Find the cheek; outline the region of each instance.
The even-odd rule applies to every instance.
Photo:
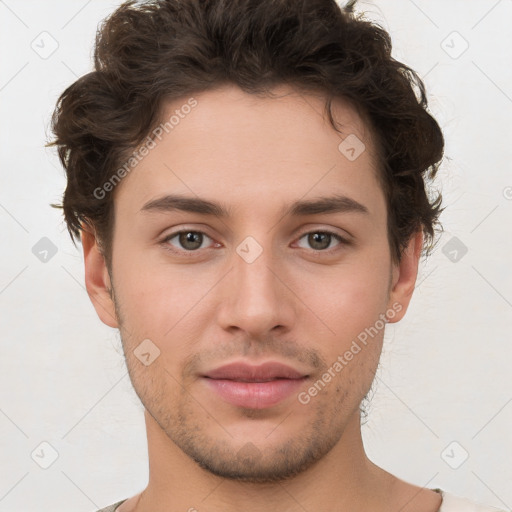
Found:
[[[380,356],[385,325],[380,315],[385,312],[387,307],[388,269],[383,265],[368,265],[362,262],[337,269],[321,280],[321,287],[318,279],[315,286],[312,280],[306,303],[318,318],[312,321],[309,313],[303,317],[301,329],[315,345],[327,364],[338,377],[333,380],[343,387],[347,385],[347,381],[354,381],[349,386],[358,390],[353,392],[359,396],[359,391],[366,392],[367,387],[372,380],[374,371]],[[332,366],[337,360],[336,369]],[[333,393],[337,386],[329,391]],[[359,381],[362,387],[356,386]],[[320,330],[323,334],[319,337]]]
[[[374,323],[379,314],[384,312],[387,305],[388,295],[389,269],[385,264],[375,262],[371,264],[362,261],[353,265],[349,264],[333,268],[322,276],[316,275],[302,281],[301,292],[305,302],[315,314],[325,322],[336,335],[344,338],[348,335],[352,335]]]
[[[153,249],[147,250],[131,246],[120,234],[115,257],[115,276],[116,288],[123,299],[123,303],[138,317],[143,312],[153,317],[152,312],[156,312],[156,308],[161,308],[159,301],[167,301],[176,302],[178,294],[176,290],[182,290],[183,283],[180,283],[181,275],[179,269],[171,275],[169,271],[169,266],[158,264],[152,258]],[[169,309],[169,303],[162,306],[169,311],[173,312],[174,308]]]
[[[195,350],[210,314],[215,309],[208,309],[211,303],[205,293],[215,285],[215,276],[211,275],[199,276],[195,273],[166,266],[159,267],[153,265],[152,268],[132,267],[139,269],[135,271],[123,268],[124,275],[119,271],[119,278],[122,282],[119,293],[119,298],[124,321],[123,328],[126,340],[130,347],[134,347],[142,340],[148,338],[156,344],[161,352],[159,361],[173,373],[184,356]]]

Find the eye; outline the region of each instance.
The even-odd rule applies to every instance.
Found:
[[[332,248],[331,243],[334,239],[338,241],[338,245],[348,244],[349,242],[339,235],[328,231],[311,231],[313,232],[306,233],[299,238],[299,241],[307,236],[307,242],[314,250],[319,251],[323,251]],[[300,247],[307,248],[300,245]]]
[[[203,232],[195,230],[182,230],[171,234],[164,238],[161,242],[167,250],[178,252],[186,252],[191,253],[208,247],[207,240],[213,241],[210,237]],[[328,231],[312,231],[302,235],[298,240],[306,239],[306,243],[316,252],[320,252],[324,251],[329,252],[329,250],[341,245],[348,245],[351,243],[336,233]],[[333,241],[339,241],[333,247],[332,243]],[[308,248],[298,243],[299,247]]]
[[[188,230],[184,230],[172,234],[166,237],[162,242],[162,243],[167,246],[169,242],[170,244],[178,249],[187,251],[192,252],[197,250],[203,248],[203,242],[207,239],[212,239],[204,233],[200,231]],[[175,238],[178,245],[171,242]]]

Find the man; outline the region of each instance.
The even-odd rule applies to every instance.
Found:
[[[380,28],[352,15],[353,1],[343,11],[333,0],[155,0],[123,4],[102,26],[96,42],[95,71],[79,79],[62,94],[52,123],[57,147],[69,179],[62,205],[70,234],[83,242],[87,291],[102,322],[120,330],[129,376],[145,408],[150,471],[148,486],[141,493],[106,508],[104,512],[236,511],[309,511],[448,512],[490,509],[438,489],[421,488],[398,478],[369,461],[361,437],[361,404],[370,390],[379,361],[386,322],[398,322],[405,314],[414,289],[420,255],[431,247],[442,199],[430,201],[425,191],[425,179],[434,177],[443,153],[443,135],[428,111],[423,85],[413,71],[391,58],[389,36]]]

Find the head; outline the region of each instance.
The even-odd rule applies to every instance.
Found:
[[[135,390],[156,425],[188,456],[216,475],[250,481],[270,481],[290,477],[317,462],[336,445],[368,393],[378,365],[386,322],[398,322],[404,315],[413,292],[419,258],[432,250],[442,197],[430,198],[426,184],[434,177],[443,154],[443,139],[439,126],[429,113],[423,83],[411,69],[392,58],[390,36],[380,27],[353,14],[353,2],[343,10],[333,0],[155,1],[125,3],[100,26],[95,47],[95,70],[76,81],[60,97],[53,119],[54,142],[69,178],[61,206],[72,238],[83,241],[87,289],[101,321],[120,330],[126,361]],[[271,359],[287,363],[307,377],[298,392],[269,408],[235,407],[210,389],[203,375],[224,363],[244,359],[257,363]],[[147,366],[137,356],[141,346],[153,354]]]

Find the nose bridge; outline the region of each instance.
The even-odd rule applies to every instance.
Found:
[[[221,307],[221,321],[225,327],[236,326],[255,336],[260,335],[278,325],[285,325],[291,320],[288,316],[290,304],[286,305],[285,288],[276,275],[275,260],[272,247],[272,241],[270,236],[260,236],[261,243],[253,237],[248,236],[236,247],[232,257],[232,270],[229,277],[229,282],[226,299]]]

